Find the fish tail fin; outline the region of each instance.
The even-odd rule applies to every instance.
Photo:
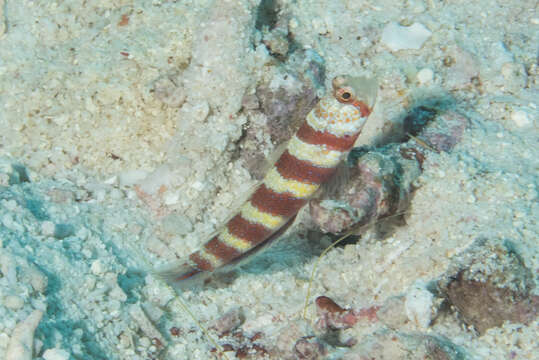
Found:
[[[210,276],[210,272],[199,269],[198,267],[187,260],[183,259],[181,260],[175,261],[155,268],[152,273],[156,277],[161,279],[176,289],[179,290],[189,289],[201,285]]]

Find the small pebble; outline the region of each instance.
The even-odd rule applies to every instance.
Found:
[[[109,296],[113,299],[118,300],[123,302],[127,300],[127,296],[120,286],[116,286],[109,292]]]
[[[98,259],[93,262],[91,266],[91,270],[93,274],[98,276],[103,274],[105,272],[105,268],[101,261]]]
[[[22,308],[24,304],[24,302],[22,298],[18,296],[14,295],[7,295],[3,300],[3,305],[8,308],[14,310],[18,310]]]
[[[0,253],[0,271],[1,275],[7,279],[8,283],[13,284],[17,283],[17,267],[14,258],[6,253]]]
[[[245,320],[245,316],[241,308],[235,308],[228,311],[215,322],[214,327],[218,334],[222,335],[228,333],[241,325]]]
[[[8,213],[3,216],[2,220],[2,224],[8,229],[19,232],[23,232],[24,230],[24,226],[22,225],[13,218],[12,214]]]
[[[421,48],[426,40],[433,34],[423,25],[419,23],[414,23],[409,26],[402,26],[394,22],[391,22],[386,25],[383,31],[381,41],[385,45],[392,51],[412,49],[416,50]]]
[[[43,221],[41,224],[41,234],[45,236],[53,236],[55,231],[55,225],[53,222],[49,221]]]
[[[294,353],[296,359],[319,359],[327,355],[327,351],[324,346],[317,338],[313,337],[303,337],[296,342],[294,346]]]
[[[140,346],[142,346],[144,348],[148,348],[151,344],[151,342],[149,338],[147,337],[141,337],[139,341]]]
[[[178,203],[179,201],[180,196],[179,195],[177,192],[166,192],[164,197],[164,201],[165,205],[173,205]]]
[[[510,116],[511,118],[517,126],[521,128],[528,127],[533,123],[529,117],[527,112],[522,110],[515,110],[517,111],[512,111]]]
[[[118,184],[118,175],[117,177],[116,175],[104,180],[103,182],[106,184],[110,185],[114,185]]]
[[[43,315],[43,312],[39,310],[34,310],[27,318],[17,323],[11,334],[10,340],[4,358],[6,360],[32,360],[32,356],[34,341],[34,333]]]
[[[51,349],[48,349],[44,352],[42,357],[46,360],[68,360],[70,356],[69,352],[66,351],[66,350],[55,348]]]
[[[476,200],[475,196],[470,194],[467,198],[467,202],[471,204],[475,203],[476,201]]]
[[[417,73],[416,78],[419,84],[424,85],[432,82],[434,74],[432,70],[428,68],[423,68]]]
[[[15,211],[15,210],[17,207],[17,202],[14,200],[3,200],[2,203],[8,211]]]
[[[123,332],[118,336],[119,340],[119,344],[121,347],[122,348],[126,349],[131,347],[133,342],[132,338],[127,333]]]
[[[433,302],[434,298],[433,294],[426,289],[424,284],[417,281],[407,293],[405,299],[405,310],[409,320],[420,328],[425,329],[430,325],[434,314],[433,309]]]
[[[6,348],[9,342],[9,335],[5,333],[0,333],[0,348]]]

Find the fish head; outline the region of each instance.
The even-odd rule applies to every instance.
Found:
[[[361,131],[374,105],[378,86],[375,79],[364,77],[354,77],[346,75],[341,75],[334,78],[332,82],[332,92],[322,99],[314,110],[313,116],[310,121],[317,130],[330,132],[338,136],[356,134]]]

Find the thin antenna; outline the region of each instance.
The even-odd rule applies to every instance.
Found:
[[[303,312],[303,318],[307,320],[307,310],[313,282],[316,271],[321,260],[330,250],[342,241],[361,229],[369,226],[379,221],[387,219],[393,217],[400,216],[406,213],[406,212],[399,213],[381,217],[369,223],[360,225],[357,226],[348,231],[325,249],[319,256],[314,265],[312,271],[309,281]]]

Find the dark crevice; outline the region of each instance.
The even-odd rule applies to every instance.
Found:
[[[256,21],[255,25],[256,29],[261,30],[266,26],[267,26],[269,30],[273,29],[277,23],[278,19],[279,7],[276,0],[262,0],[258,8],[257,13]]]

